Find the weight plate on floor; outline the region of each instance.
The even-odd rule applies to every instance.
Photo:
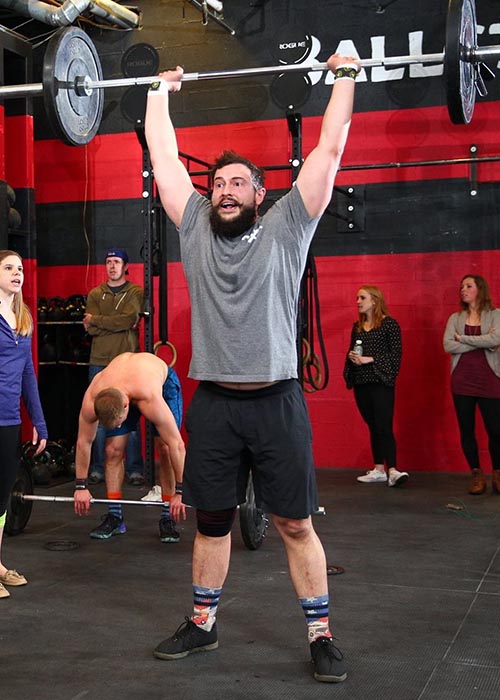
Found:
[[[264,511],[256,506],[255,495],[251,474],[247,483],[246,497],[246,502],[240,506],[239,511],[241,535],[246,547],[251,550],[257,550],[262,544],[265,537],[268,526],[268,519]]]
[[[475,104],[476,92],[477,68],[476,64],[470,60],[472,52],[477,46],[477,31],[475,5],[473,0],[449,0],[446,28],[444,67],[448,111],[451,121],[456,124],[469,124],[472,118]]]
[[[16,494],[33,494],[33,482],[31,470],[21,461],[17,476],[8,502],[5,526],[5,532],[10,535],[16,535],[21,533],[27,525],[31,514],[33,501],[24,501]]]
[[[72,551],[76,549],[80,546],[77,542],[73,541],[59,540],[54,541],[49,541],[44,544],[44,548],[50,551]]]
[[[75,86],[76,79],[87,77],[91,80],[102,80],[102,70],[99,57],[93,43],[88,35],[77,27],[67,27],[57,31],[50,40],[44,57],[43,80],[43,94],[45,106],[49,121],[56,135],[69,145],[84,145],[90,142],[97,132],[101,122],[104,103],[104,90],[95,88],[90,95],[77,93]]]

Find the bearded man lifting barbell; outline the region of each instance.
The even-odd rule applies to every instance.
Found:
[[[96,435],[99,422],[106,428],[106,465],[105,474],[108,500],[121,501],[124,476],[124,455],[129,433],[136,428],[141,414],[153,424],[159,437],[158,446],[160,457],[160,482],[162,489],[162,498],[174,523],[181,517],[185,519],[185,507],[182,503],[181,491],[184,463],[185,447],[174,415],[166,400],[169,396],[168,376],[169,372],[167,364],[153,353],[122,353],[112,360],[91,382],[84,396],[80,413],[75,459],[76,477],[74,499],[75,512],[79,515],[88,515],[92,497],[88,487],[88,475],[92,443]],[[92,538],[104,539],[126,531],[120,503],[110,502],[108,513],[101,524],[90,533]],[[160,521],[160,538],[164,541],[178,541],[162,537],[163,512]],[[170,461],[177,484],[172,483],[172,470],[164,468]]]
[[[167,214],[179,230],[182,258],[190,292],[193,355],[189,375],[200,382],[188,410],[189,435],[183,497],[186,504],[196,507],[197,529],[193,553],[193,613],[172,636],[159,644],[153,653],[160,659],[172,660],[218,647],[216,619],[218,603],[230,562],[231,529],[238,503],[244,502],[249,466],[252,470],[257,505],[270,514],[286,548],[292,581],[305,615],[315,680],[338,683],[347,677],[342,654],[334,644],[329,624],[329,600],[325,554],[310,517],[318,508],[310,422],[297,372],[296,317],[300,284],[309,247],[321,215],[329,204],[351,120],[355,80],[361,66],[355,58],[332,55],[327,65],[336,80],[323,119],[318,143],[305,160],[294,186],[261,217],[257,212],[266,195],[262,171],[248,159],[227,151],[214,163],[212,202],[196,191],[184,165],[179,159],[177,142],[168,107],[170,94],[181,90],[183,69],[163,73],[149,90],[145,127],[158,192]],[[273,625],[284,624],[278,610]]]

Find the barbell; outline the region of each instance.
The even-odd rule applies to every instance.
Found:
[[[47,495],[46,496],[33,494],[33,480],[31,469],[22,461],[10,496],[6,515],[5,530],[8,535],[18,535],[24,530],[30,518],[34,502],[61,503],[74,503],[74,498],[69,496]],[[253,483],[251,475],[247,481],[246,502],[239,507],[240,515],[240,526],[242,538],[248,549],[255,550],[261,546],[266,535],[269,522],[265,512],[256,505]],[[163,501],[151,501],[116,499],[90,498],[90,504],[118,504],[130,506],[163,506]]]
[[[30,518],[34,502],[67,503],[74,503],[73,497],[69,497],[53,495],[42,496],[33,494],[33,480],[31,469],[22,461],[10,496],[7,512],[5,527],[7,534],[12,535],[20,534],[26,526]],[[107,504],[111,502],[125,505],[162,506],[163,502],[159,501],[125,500],[118,500],[91,498],[90,504]]]
[[[86,145],[96,135],[101,122],[104,103],[103,88],[151,84],[158,76],[144,76],[103,80],[101,63],[96,48],[87,34],[77,27],[66,27],[56,31],[49,41],[44,59],[42,83],[4,86],[0,87],[0,99],[38,96],[43,95],[47,116],[57,136],[68,145]],[[382,66],[437,63],[443,63],[448,110],[451,121],[456,124],[468,124],[472,119],[477,92],[481,97],[486,94],[481,68],[484,60],[500,56],[500,45],[478,47],[475,4],[473,0],[449,0],[446,23],[445,50],[440,53],[361,59],[360,63],[363,68]],[[327,63],[303,63],[263,67],[191,73],[184,73],[182,82],[301,72],[328,71]],[[485,67],[485,78],[490,79],[495,75]]]

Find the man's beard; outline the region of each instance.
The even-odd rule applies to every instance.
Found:
[[[229,221],[222,218],[219,214],[217,209],[213,207],[210,216],[210,222],[212,230],[215,235],[231,239],[236,238],[252,227],[256,220],[256,213],[253,206],[242,206],[238,215]]]

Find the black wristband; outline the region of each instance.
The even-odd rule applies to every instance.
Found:
[[[148,94],[152,95],[157,94],[161,95],[169,93],[169,84],[166,80],[157,79],[152,82],[149,87]]]
[[[357,70],[354,66],[350,65],[343,65],[338,67],[334,71],[335,79],[350,78],[349,79],[355,80],[358,74]]]
[[[182,494],[182,489],[183,485],[182,482],[176,482],[175,489],[175,493],[178,494]]]
[[[88,488],[88,481],[85,477],[84,479],[76,479],[75,482],[75,490],[84,490]]]

